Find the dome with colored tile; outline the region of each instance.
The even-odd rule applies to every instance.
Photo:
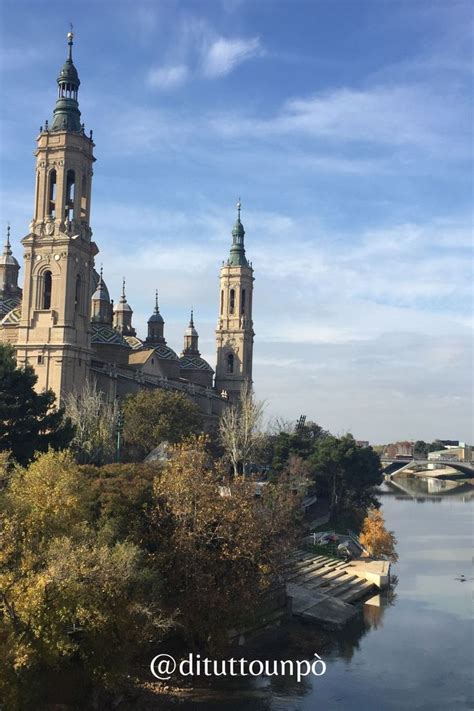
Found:
[[[93,344],[100,344],[121,346],[130,349],[129,345],[123,336],[110,326],[100,323],[91,323],[91,340]]]
[[[212,373],[214,372],[212,368],[202,357],[195,355],[184,355],[179,358],[180,369],[187,370],[193,370],[204,371]]]

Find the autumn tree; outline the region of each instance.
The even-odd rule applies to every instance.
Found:
[[[202,438],[177,446],[162,473],[155,481],[156,506],[155,511],[156,554],[166,582],[165,589],[169,591],[168,604],[191,645],[218,648],[227,644],[229,629],[238,629],[252,621],[262,602],[262,595],[275,584],[289,550],[295,540],[300,499],[292,494],[287,486],[269,484],[263,488],[261,497],[257,498],[254,482],[248,477],[240,476],[229,478],[221,465],[212,461]]]
[[[42,667],[58,668],[72,660],[92,676],[107,682],[128,672],[131,660],[149,639],[158,637],[166,623],[159,609],[160,581],[156,570],[150,567],[142,551],[128,540],[111,542],[91,525],[89,493],[83,476],[69,453],[50,452],[39,457],[26,469],[16,468],[0,497],[0,650],[3,668],[0,683],[31,676],[31,671]]]
[[[31,460],[36,452],[45,452],[48,448],[59,449],[67,447],[73,437],[74,431],[70,421],[64,418],[63,410],[54,408],[55,396],[52,390],[37,393],[34,389],[37,379],[32,367],[27,365],[23,368],[17,367],[13,351],[10,345],[0,345],[0,451],[11,451],[13,458],[21,464],[25,464]]]
[[[393,532],[387,530],[383,516],[380,510],[372,506],[368,511],[367,515],[363,522],[362,530],[360,536],[360,542],[371,556],[375,558],[385,558],[393,562],[398,561],[398,556],[396,552],[396,545],[397,541]]]
[[[232,466],[235,477],[239,472],[239,465],[242,469],[242,473],[246,474],[253,455],[256,451],[261,438],[261,427],[264,404],[255,399],[251,386],[248,382],[245,382],[237,401],[224,410],[219,423],[219,437],[226,456]]]
[[[80,392],[75,391],[68,394],[65,404],[65,413],[75,428],[75,433],[70,445],[79,463],[103,464],[113,460],[115,449],[115,427],[118,411],[117,403],[110,404],[106,400],[104,394],[99,391],[95,379],[87,378]]]
[[[203,418],[198,406],[188,397],[182,393],[160,389],[142,390],[136,394],[128,396],[125,400],[123,405],[124,417],[124,440],[126,444],[136,447],[142,455],[146,455],[158,445],[164,441],[174,444],[191,435],[201,433],[203,429]]]
[[[101,466],[81,465],[80,470],[90,497],[93,522],[110,541],[129,540],[147,550],[149,535],[149,518],[153,503],[153,483],[162,466],[159,461],[150,463],[113,463]]]

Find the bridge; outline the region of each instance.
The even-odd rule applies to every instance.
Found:
[[[409,456],[393,458],[381,456],[381,461],[384,466],[383,470],[387,477],[391,477],[395,474],[401,473],[402,471],[419,465],[438,464],[450,467],[464,474],[474,475],[474,464],[471,462],[460,461],[448,458],[432,459],[414,458]],[[436,476],[436,470],[433,470],[433,476]]]

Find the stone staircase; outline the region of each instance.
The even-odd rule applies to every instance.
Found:
[[[292,600],[292,611],[295,616],[313,620],[334,627],[339,627],[343,625],[358,612],[358,608],[352,604],[375,593],[379,589],[375,583],[362,577],[359,568],[356,573],[351,563],[298,549],[293,554],[288,561],[287,572],[287,594]]]

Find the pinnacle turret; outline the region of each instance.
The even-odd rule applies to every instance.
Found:
[[[184,337],[184,342],[183,355],[195,355],[199,356],[200,354],[198,346],[198,340],[199,336],[194,326],[193,314],[193,310],[191,310],[191,314],[189,324],[185,332]]]
[[[159,310],[158,299],[158,289],[155,292],[155,305],[153,313],[148,320],[148,333],[146,341],[149,344],[156,344],[161,343],[165,344],[166,342],[164,338],[164,320]]]
[[[58,96],[55,108],[53,114],[53,120],[52,124],[49,128],[50,131],[63,131],[82,132],[83,130],[80,119],[81,114],[79,110],[78,99],[78,91],[80,82],[77,70],[73,63],[72,54],[72,50],[74,35],[71,29],[67,36],[68,42],[68,55],[64,64],[57,78],[58,88]]]
[[[18,281],[19,263],[13,255],[10,242],[10,226],[8,223],[7,227],[6,238],[3,250],[3,254],[0,255],[0,293],[13,295],[19,292]]]
[[[245,231],[240,219],[241,205],[240,197],[237,206],[237,219],[232,230],[232,236],[233,240],[228,261],[227,262],[228,266],[249,266],[245,254],[244,239]]]

